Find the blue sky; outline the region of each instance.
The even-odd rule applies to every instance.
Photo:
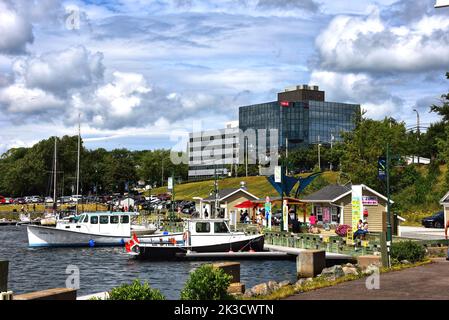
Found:
[[[80,112],[82,123],[82,135],[88,147],[143,149],[182,146],[181,134],[197,128],[210,129],[224,127],[225,122],[238,119],[238,106],[274,100],[277,92],[288,86],[299,84],[314,84],[326,91],[327,100],[361,104],[369,117],[376,119],[391,116],[413,127],[416,120],[415,108],[419,110],[422,124],[427,125],[438,118],[428,112],[431,104],[439,102],[440,95],[448,91],[449,84],[444,73],[449,70],[449,9],[433,9],[434,0],[325,1],[321,0],[231,0],[215,1],[201,0],[55,1],[0,0],[0,139],[0,152],[15,146],[27,146],[53,135],[76,134],[77,120]]]

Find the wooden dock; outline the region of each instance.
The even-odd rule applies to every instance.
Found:
[[[304,252],[308,250],[306,249],[289,247],[273,245],[268,244],[264,244],[264,249],[267,250],[274,252],[282,252],[290,255],[297,256]],[[338,260],[353,259],[353,256],[345,254],[334,253],[330,252],[326,252],[326,260]]]
[[[278,252],[264,251],[262,252],[210,252],[206,253],[188,252],[184,254],[178,256],[179,259],[186,260],[208,260],[206,261],[215,260],[294,260],[296,257],[284,252]]]

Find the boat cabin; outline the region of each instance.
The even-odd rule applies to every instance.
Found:
[[[93,234],[99,234],[129,237],[131,232],[131,214],[122,212],[87,212],[79,215],[68,220],[59,220],[55,228],[79,232]]]
[[[184,230],[188,231],[192,235],[222,235],[227,234],[228,236],[231,232],[229,226],[229,219],[192,219],[185,221]]]

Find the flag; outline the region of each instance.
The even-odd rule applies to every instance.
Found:
[[[133,233],[133,235],[131,239],[125,244],[125,248],[128,253],[135,251],[133,249],[140,244],[140,242],[137,237],[135,233]]]

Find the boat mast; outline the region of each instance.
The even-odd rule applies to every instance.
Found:
[[[77,199],[76,210],[76,214],[78,214],[78,204],[79,186],[79,182],[80,164],[80,112],[78,115],[79,120],[78,123],[78,141],[77,160],[77,165],[76,184],[76,193]]]
[[[53,208],[55,214],[56,212],[57,206],[56,197],[57,183],[56,185],[57,175],[57,138],[55,135],[54,142],[54,175],[53,179],[54,183],[53,188],[54,186],[53,195]]]

